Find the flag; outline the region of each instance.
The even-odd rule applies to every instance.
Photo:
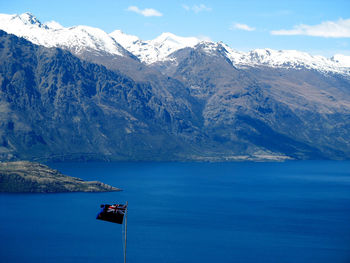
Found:
[[[97,219],[111,222],[121,224],[123,223],[124,214],[125,214],[127,206],[122,204],[116,204],[112,205],[106,204],[102,204],[100,213],[97,215]]]

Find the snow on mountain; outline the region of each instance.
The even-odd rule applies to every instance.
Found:
[[[332,72],[350,75],[350,56],[338,55],[331,58],[330,59],[322,56],[314,56],[304,52],[293,50],[284,50],[262,49],[256,49],[249,52],[242,52],[233,50],[228,46],[220,42],[216,44],[216,48],[221,47],[225,50],[224,53],[232,62],[235,66],[266,66],[278,68],[290,68],[299,69],[304,68],[317,70],[325,73]],[[211,47],[212,51],[215,47]]]
[[[330,59],[332,60],[337,63],[338,63],[344,67],[350,67],[350,56],[346,56],[341,54],[337,54],[335,55]]]
[[[109,53],[114,55],[123,56],[123,48],[112,38],[106,33],[100,29],[86,26],[77,26],[66,28],[55,22],[51,22],[43,24],[35,17],[29,13],[25,13],[20,15],[14,15],[0,14],[0,28],[8,33],[14,34],[20,37],[23,37],[35,44],[47,47],[57,47],[70,50],[72,52],[78,55],[85,50],[101,51]]]
[[[130,47],[135,43],[141,40],[136,36],[132,35],[128,35],[124,33],[120,30],[116,30],[109,34],[109,36],[110,36],[120,44],[126,49]]]
[[[112,37],[126,49],[132,53],[136,56],[142,61],[147,64],[153,63],[157,61],[161,61],[166,60],[169,55],[174,52],[180,49],[188,47],[193,47],[201,41],[197,38],[193,37],[183,37],[177,36],[171,33],[164,33],[152,40],[145,41],[141,40],[135,36],[131,36],[123,33],[120,30],[116,30],[109,35]]]
[[[286,50],[256,49],[249,52],[242,52],[233,50],[228,46],[221,42],[202,41],[194,37],[183,37],[177,36],[171,33],[164,33],[152,40],[142,40],[135,36],[126,34],[119,30],[116,30],[109,34],[100,29],[87,26],[75,26],[66,28],[54,21],[42,23],[30,13],[25,13],[20,15],[16,15],[0,14],[0,29],[12,34],[25,38],[35,44],[42,45],[48,47],[57,47],[69,50],[78,55],[85,51],[102,52],[106,52],[113,55],[124,56],[125,49],[137,57],[146,64],[151,64],[155,62],[176,59],[171,54],[178,50],[185,48],[200,48],[209,54],[213,55],[218,51],[231,60],[234,65],[238,67],[247,66],[263,66],[289,68],[305,68],[312,69],[324,72],[333,72],[350,75],[350,56],[338,54],[329,59],[321,56],[313,56],[307,53],[294,50]]]
[[[57,22],[55,21],[51,21],[49,22],[45,22],[44,25],[49,28],[52,29],[63,29],[64,27]]]

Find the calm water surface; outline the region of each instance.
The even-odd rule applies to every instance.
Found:
[[[129,202],[128,225],[128,263],[148,262],[157,263],[213,262],[268,263],[350,263],[350,162],[309,162],[261,163],[88,163],[50,164],[65,174],[89,180],[98,180],[122,188],[123,192],[105,193],[40,194],[0,194],[0,262],[123,262],[122,225],[95,220],[101,203],[118,203]]]

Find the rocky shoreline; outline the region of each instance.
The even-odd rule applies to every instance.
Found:
[[[104,192],[119,191],[122,190],[98,181],[85,181],[81,179],[64,175],[58,171],[51,168],[43,164],[25,161],[19,161],[15,162],[0,162],[0,192],[17,193],[50,193],[73,192]]]

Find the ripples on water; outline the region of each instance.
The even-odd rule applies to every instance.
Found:
[[[158,263],[169,262],[227,262],[254,263],[258,262],[277,263],[350,263],[350,162],[316,162],[259,163],[96,163],[50,164],[65,174],[89,180],[97,179],[114,186],[121,187],[125,191],[115,193],[33,194],[0,194],[0,231],[1,235],[0,262],[123,262],[122,226],[94,219],[101,203],[129,201],[128,229],[128,263],[147,262]]]

